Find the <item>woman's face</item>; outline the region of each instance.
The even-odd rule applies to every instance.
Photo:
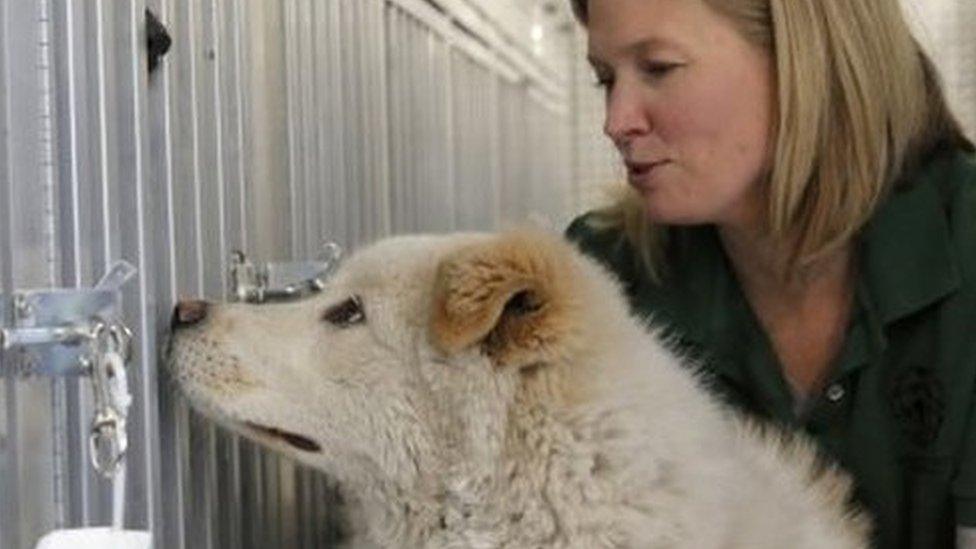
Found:
[[[646,211],[654,222],[670,224],[712,223],[730,226],[755,226],[763,214],[763,201],[759,181],[767,171],[774,89],[771,55],[743,39],[731,22],[699,0],[589,0],[589,59],[606,93],[605,133],[613,140],[627,166],[629,183],[642,195]]]

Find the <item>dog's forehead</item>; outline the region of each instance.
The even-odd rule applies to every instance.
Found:
[[[354,253],[346,262],[337,275],[336,280],[338,284],[358,284],[383,283],[391,278],[399,278],[417,273],[432,271],[443,257],[455,250],[491,238],[487,233],[454,233],[449,235],[436,235],[426,234],[391,237],[376,242]]]

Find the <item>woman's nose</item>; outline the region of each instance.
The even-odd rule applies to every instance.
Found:
[[[637,95],[627,88],[620,85],[609,91],[606,106],[606,115],[604,127],[604,132],[614,143],[619,148],[623,148],[635,137],[647,134],[651,128],[647,110]]]

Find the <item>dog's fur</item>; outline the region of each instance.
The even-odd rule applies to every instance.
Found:
[[[847,508],[848,482],[840,473],[817,465],[813,450],[805,443],[763,433],[707,397],[698,380],[643,323],[632,317],[613,277],[558,238],[527,230],[499,235],[472,234],[402,237],[382,241],[351,257],[320,297],[288,305],[212,305],[205,321],[176,332],[170,360],[181,386],[199,408],[228,426],[328,473],[354,494],[370,540],[383,547],[530,548],[566,547],[843,549],[866,546],[866,520]],[[358,319],[348,297],[358,296],[365,316]]]

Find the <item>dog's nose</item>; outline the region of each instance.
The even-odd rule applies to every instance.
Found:
[[[178,302],[174,310],[171,324],[171,328],[175,329],[195,325],[206,318],[209,305],[206,301],[198,300],[184,300]]]

